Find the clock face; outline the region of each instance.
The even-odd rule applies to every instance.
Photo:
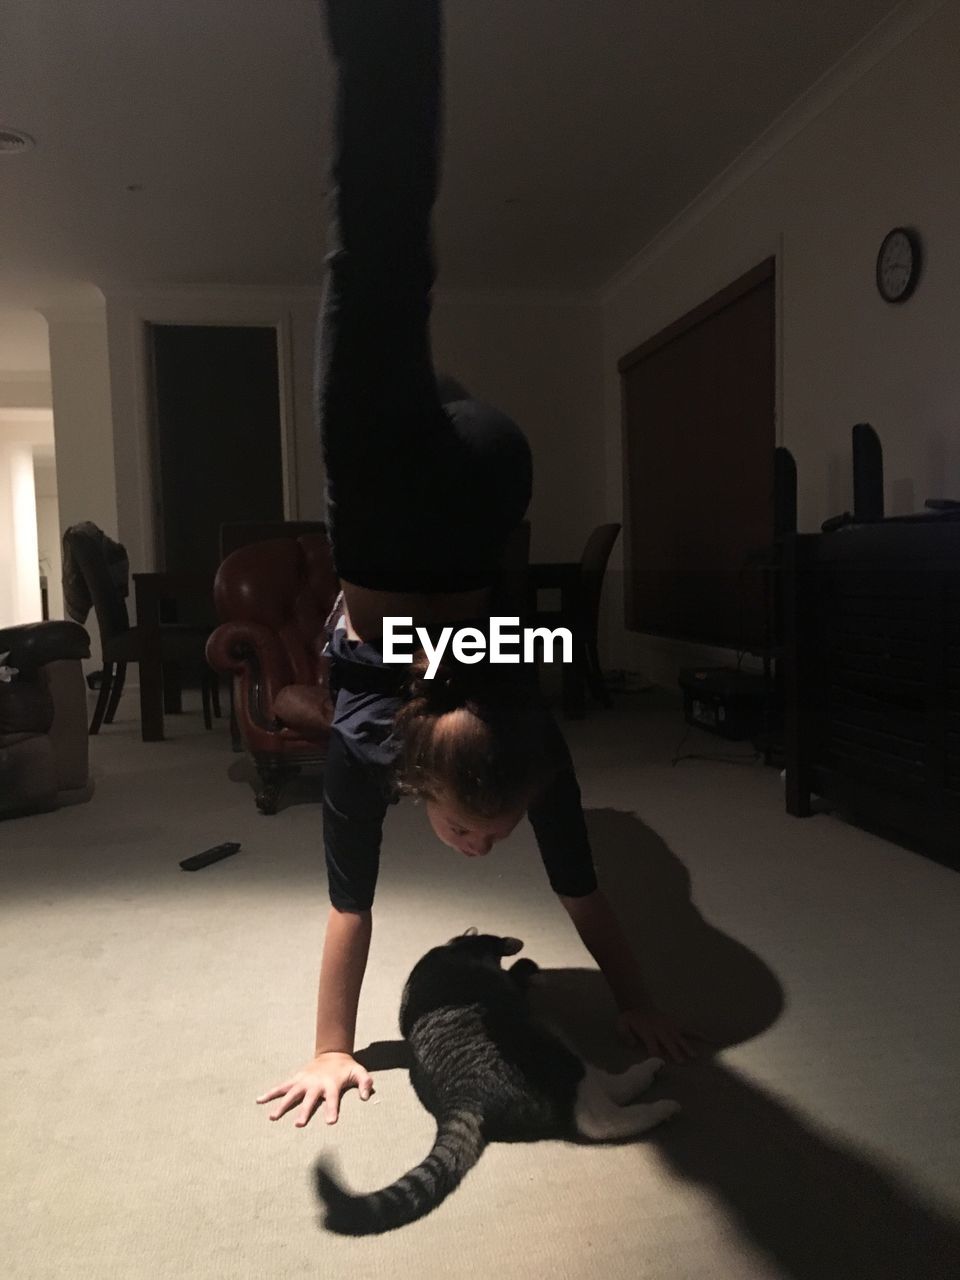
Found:
[[[882,297],[889,302],[901,302],[911,295],[916,285],[920,266],[919,244],[914,236],[904,228],[895,228],[885,237],[878,255],[876,270],[877,286]]]

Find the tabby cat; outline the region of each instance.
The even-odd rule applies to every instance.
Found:
[[[372,1194],[354,1195],[344,1190],[322,1158],[315,1168],[316,1189],[326,1208],[326,1227],[343,1235],[365,1235],[385,1232],[425,1216],[459,1185],[488,1142],[581,1136],[598,1141],[636,1137],[679,1110],[678,1103],[665,1100],[643,1105],[635,1101],[649,1086],[663,1062],[653,1057],[615,1076],[584,1063],[555,1033],[535,1021],[528,1010],[525,988],[538,966],[529,959],[518,960],[506,971],[501,966],[502,957],[516,954],[524,945],[516,938],[480,935],[473,929],[428,952],[414,967],[404,988],[399,1025],[412,1053],[411,1080],[418,1097],[437,1120],[437,1137],[425,1160],[390,1186]]]

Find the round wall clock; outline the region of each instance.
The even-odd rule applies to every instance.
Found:
[[[896,227],[885,236],[878,253],[876,267],[876,284],[882,298],[889,303],[900,303],[909,298],[916,288],[921,268],[921,247],[916,233],[905,227]]]

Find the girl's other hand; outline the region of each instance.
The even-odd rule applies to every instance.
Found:
[[[269,1113],[270,1120],[276,1120],[299,1106],[294,1122],[297,1128],[307,1124],[319,1107],[323,1104],[322,1117],[327,1124],[334,1124],[338,1119],[341,1095],[350,1089],[357,1088],[363,1101],[367,1101],[374,1091],[373,1077],[349,1054],[342,1052],[330,1052],[319,1055],[289,1079],[256,1099],[259,1105],[280,1099],[279,1105]]]
[[[621,1039],[630,1046],[642,1045],[650,1056],[668,1057],[677,1063],[697,1056],[697,1050],[692,1041],[704,1039],[692,1033],[681,1030],[669,1016],[654,1008],[625,1010],[620,1013],[617,1022],[617,1030]]]

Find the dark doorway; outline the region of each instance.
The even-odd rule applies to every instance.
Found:
[[[283,469],[277,335],[274,328],[150,324],[148,334],[153,380],[153,409],[157,484],[154,491],[156,540],[158,567],[167,571],[208,574],[211,583],[219,563],[219,532],[221,523],[245,521],[276,522],[284,519]]]
[[[763,649],[765,634],[763,574],[758,562],[770,550],[774,536],[775,373],[775,309],[774,262],[771,258],[620,360],[624,416],[624,498],[627,518],[625,603],[627,627],[638,631],[752,652]]]

